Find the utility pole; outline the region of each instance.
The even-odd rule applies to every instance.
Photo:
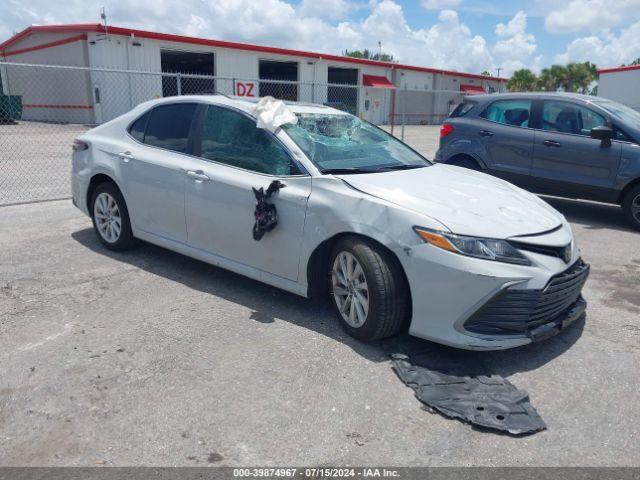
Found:
[[[500,71],[504,68],[500,67],[498,67],[496,68],[498,80],[500,77]],[[501,83],[499,79],[498,82],[498,93],[501,93]]]
[[[381,60],[382,54],[382,52],[381,41],[378,41],[379,51],[379,56],[378,60]]]
[[[497,67],[496,69],[497,73],[497,77],[500,77],[500,71],[504,69],[501,67]]]

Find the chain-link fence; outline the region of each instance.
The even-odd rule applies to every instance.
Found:
[[[462,98],[461,92],[378,88],[355,85],[324,84],[268,79],[229,78],[190,74],[135,71],[0,62],[0,205],[70,197],[71,146],[74,138],[91,127],[113,119],[145,101],[175,95],[210,94],[236,95],[249,98],[269,95],[286,100],[324,104],[353,114],[378,125],[383,125],[399,138],[404,136],[402,125],[432,125],[441,123]]]

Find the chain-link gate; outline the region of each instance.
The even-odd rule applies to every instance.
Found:
[[[321,84],[270,79],[257,79],[218,77],[197,74],[136,71],[0,62],[0,205],[64,198],[70,198],[71,145],[76,137],[94,126],[115,118],[145,101],[171,96],[205,94],[234,95],[251,98],[269,95],[285,100],[323,104],[351,113],[375,124],[382,125],[400,138],[404,138],[404,125],[432,125],[441,123],[462,97],[461,92],[379,88],[356,85]]]

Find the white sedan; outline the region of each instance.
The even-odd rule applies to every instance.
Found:
[[[304,296],[328,293],[342,326],[357,339],[372,340],[388,337],[407,327],[411,335],[466,349],[504,349],[551,337],[585,314],[586,304],[580,293],[589,273],[564,217],[539,198],[502,180],[458,167],[433,164],[386,132],[349,114],[325,106],[255,101],[215,95],[165,98],[141,104],[128,113],[81,135],[74,143],[72,183],[74,204],[92,218],[97,236],[107,249],[124,250],[140,239]]]

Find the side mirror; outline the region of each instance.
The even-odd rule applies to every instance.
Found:
[[[614,134],[612,128],[605,126],[599,126],[591,129],[590,133],[590,137],[601,141],[601,146],[607,148],[611,146],[611,140]]]

